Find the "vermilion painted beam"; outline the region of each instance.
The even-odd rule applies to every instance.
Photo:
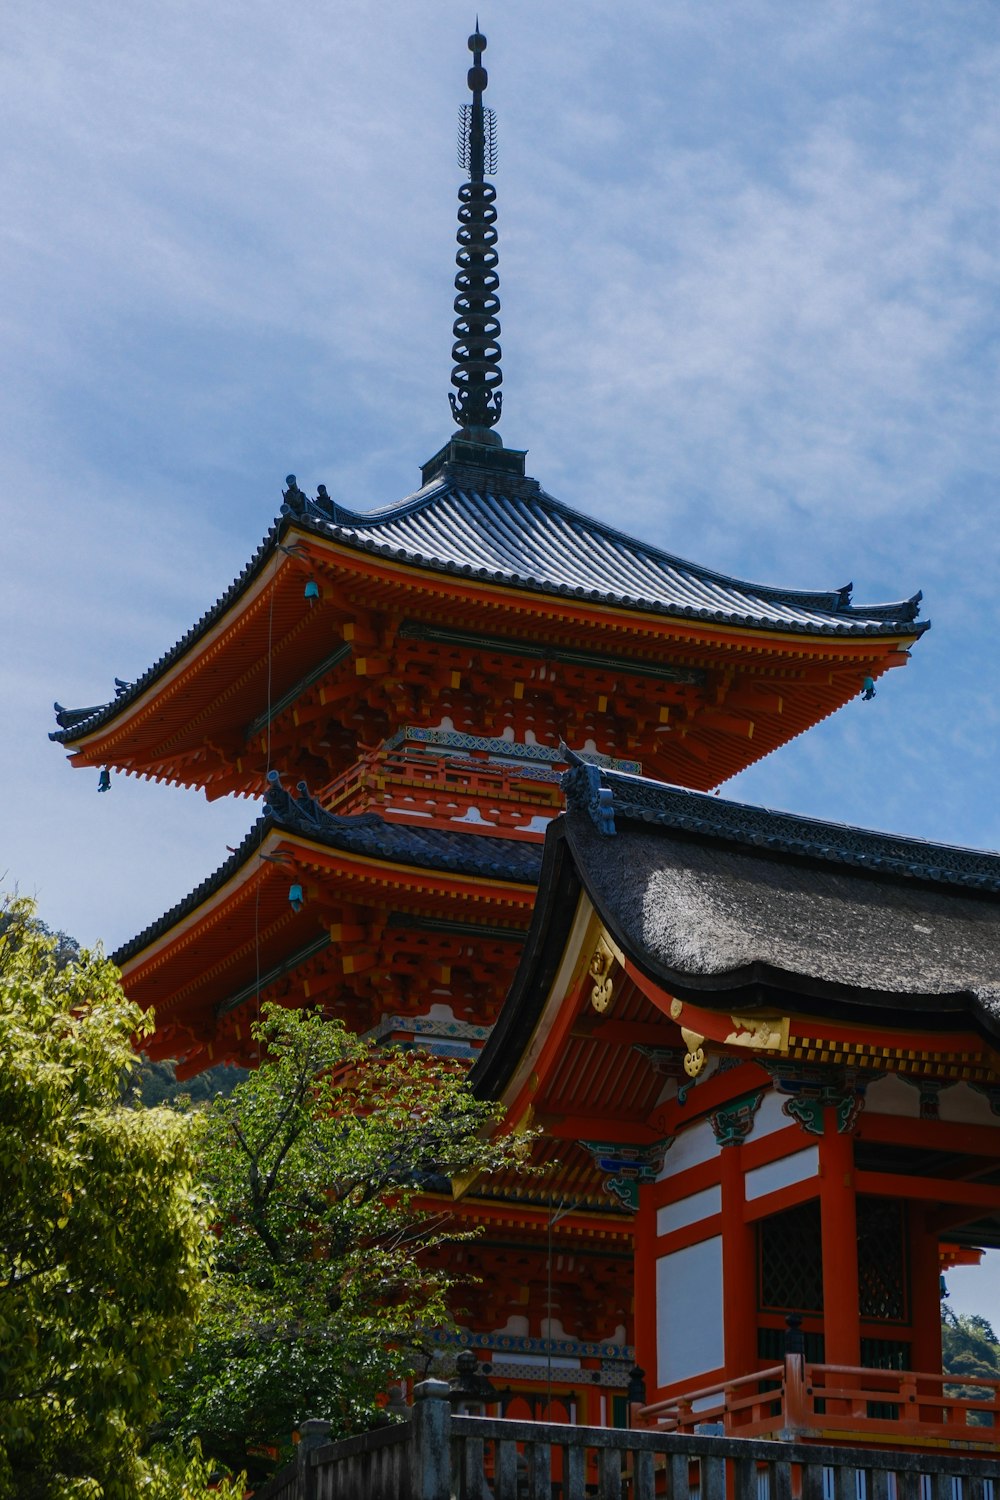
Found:
[[[945,1179],[860,1170],[856,1175],[857,1193],[948,1204],[965,1205],[988,1211],[1000,1210],[1000,1186]]]
[[[903,1145],[923,1150],[941,1150],[993,1159],[1000,1155],[1000,1118],[996,1127],[943,1121],[932,1121],[870,1113],[864,1113],[858,1122],[857,1137],[861,1140]]]

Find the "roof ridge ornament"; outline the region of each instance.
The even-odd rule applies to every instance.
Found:
[[[459,190],[459,218],[457,262],[452,383],[455,388],[449,397],[454,418],[461,428],[460,436],[486,446],[501,446],[499,435],[490,431],[500,418],[502,404],[500,358],[499,286],[495,197],[495,187],[483,179],[497,170],[496,113],[482,103],[489,76],[481,61],[488,42],[480,30],[477,16],[476,29],[467,42],[474,59],[467,76],[473,103],[460,106],[459,163],[468,173],[468,179]]]

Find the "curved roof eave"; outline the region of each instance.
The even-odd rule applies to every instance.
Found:
[[[906,1024],[927,1031],[950,1029],[961,1019],[995,1045],[1000,1039],[1000,969],[980,989],[961,982],[952,986],[890,988],[821,975],[757,957],[751,961],[697,972],[665,961],[646,943],[640,942],[609,895],[608,862],[617,840],[627,842],[629,830],[656,834],[655,817],[628,810],[623,788],[647,787],[651,801],[660,795],[664,803],[662,832],[707,849],[736,850],[761,862],[815,870],[824,881],[831,865],[841,881],[933,893],[957,908],[973,902],[978,913],[993,913],[1000,882],[1000,855],[952,848],[726,803],[707,795],[605,772],[600,779],[613,793],[617,832],[600,834],[590,819],[581,784],[567,795],[571,811],[548,826],[537,903],[520,966],[497,1023],[471,1074],[472,1083],[483,1097],[499,1097],[515,1075],[519,1061],[545,1011],[581,895],[585,896],[612,938],[646,978],[669,994],[702,1006],[739,1011],[749,1007],[805,1001],[811,1013],[857,1023]],[[744,812],[773,825],[769,841],[755,823],[740,841],[732,816]],[[834,846],[850,834],[872,862],[865,868]],[[920,848],[927,857],[912,872],[902,869],[899,855]],[[856,948],[860,934],[851,929],[841,933],[845,951]],[[704,817],[685,817],[671,802],[689,803]],[[881,847],[885,861],[882,869],[874,865],[874,853]],[[637,865],[625,854],[621,863],[632,872]]]
[[[298,508],[286,505],[245,568],[222,595],[182,637],[134,682],[118,684],[118,695],[108,703],[79,711],[55,705],[59,728],[48,735],[55,743],[76,744],[120,715],[181,658],[231,609],[255,582],[291,526],[351,549],[436,573],[620,609],[640,611],[691,622],[829,638],[919,637],[931,622],[916,620],[921,594],[897,603],[860,607],[849,604],[850,588],[818,593],[745,583],[683,560],[579,513],[542,491],[535,481],[504,482],[508,493],[468,490],[448,480],[436,480],[397,504],[367,513],[309,502]],[[580,573],[580,558],[596,549],[606,577],[618,577],[619,589],[572,581]],[[478,550],[468,538],[489,536],[489,548]],[[401,522],[420,522],[405,537],[397,535]],[[444,555],[457,541],[465,550],[464,557]],[[434,513],[451,504],[455,513],[436,520]]]
[[[460,876],[483,878],[518,885],[536,884],[541,864],[541,850],[536,843],[411,826],[388,822],[375,813],[345,816],[322,812],[308,798],[309,812],[298,812],[299,801],[279,788],[267,812],[258,819],[228,859],[184,898],[110,956],[120,969],[212,898],[245,867],[271,832],[303,838],[330,848],[362,857]]]

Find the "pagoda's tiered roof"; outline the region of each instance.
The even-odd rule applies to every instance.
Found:
[[[156,1031],[144,1044],[151,1055],[180,1058],[185,1075],[224,1058],[247,1063],[255,1058],[249,1025],[264,1000],[325,1005],[360,1033],[378,1027],[385,1013],[395,1015],[394,1033],[437,1008],[453,1006],[453,1025],[436,1028],[456,1043],[477,1045],[495,1015],[519,958],[541,862],[541,847],[534,843],[390,822],[373,813],[342,817],[322,810],[302,787],[294,798],[274,778],[267,793],[267,810],[224,864],[185,898],[115,953],[129,997],[155,1013]]]
[[[243,868],[258,857],[268,835],[295,834],[320,845],[377,861],[495,881],[537,885],[543,852],[537,844],[500,838],[487,839],[416,825],[390,822],[375,814],[341,816],[324,811],[302,788],[294,798],[275,780],[266,794],[266,812],[256,821],[228,859],[189,894],[113,953],[112,960],[120,968],[162,937],[222,889]]]
[[[572,509],[546,493],[535,480],[469,465],[447,464],[431,482],[398,503],[365,513],[300,497],[274,525],[243,572],[191,629],[135,682],[120,685],[112,701],[86,709],[57,708],[56,741],[72,745],[119,718],[197,646],[251,590],[292,530],[412,569],[574,601],[719,626],[836,640],[919,636],[929,623],[917,621],[920,595],[896,603],[853,606],[850,587],[821,592],[786,590],[743,582],[684,561]]]
[[[534,590],[697,620],[808,633],[857,634],[918,633],[927,626],[914,627],[920,596],[894,604],[857,607],[850,603],[851,588],[822,592],[784,590],[742,582],[685,561],[574,510],[547,494],[536,481],[499,476],[491,486],[485,471],[449,465],[450,471],[396,504],[361,515],[340,511],[335,519],[315,522],[323,531],[360,548],[415,565],[500,583],[509,588]],[[621,506],[623,495],[608,496],[610,509]]]

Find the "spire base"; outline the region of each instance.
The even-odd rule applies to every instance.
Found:
[[[446,465],[458,465],[479,468],[514,477],[524,477],[527,450],[513,450],[503,447],[499,435],[488,429],[470,428],[458,432],[429,460],[421,466],[422,483],[426,485],[444,471]]]

